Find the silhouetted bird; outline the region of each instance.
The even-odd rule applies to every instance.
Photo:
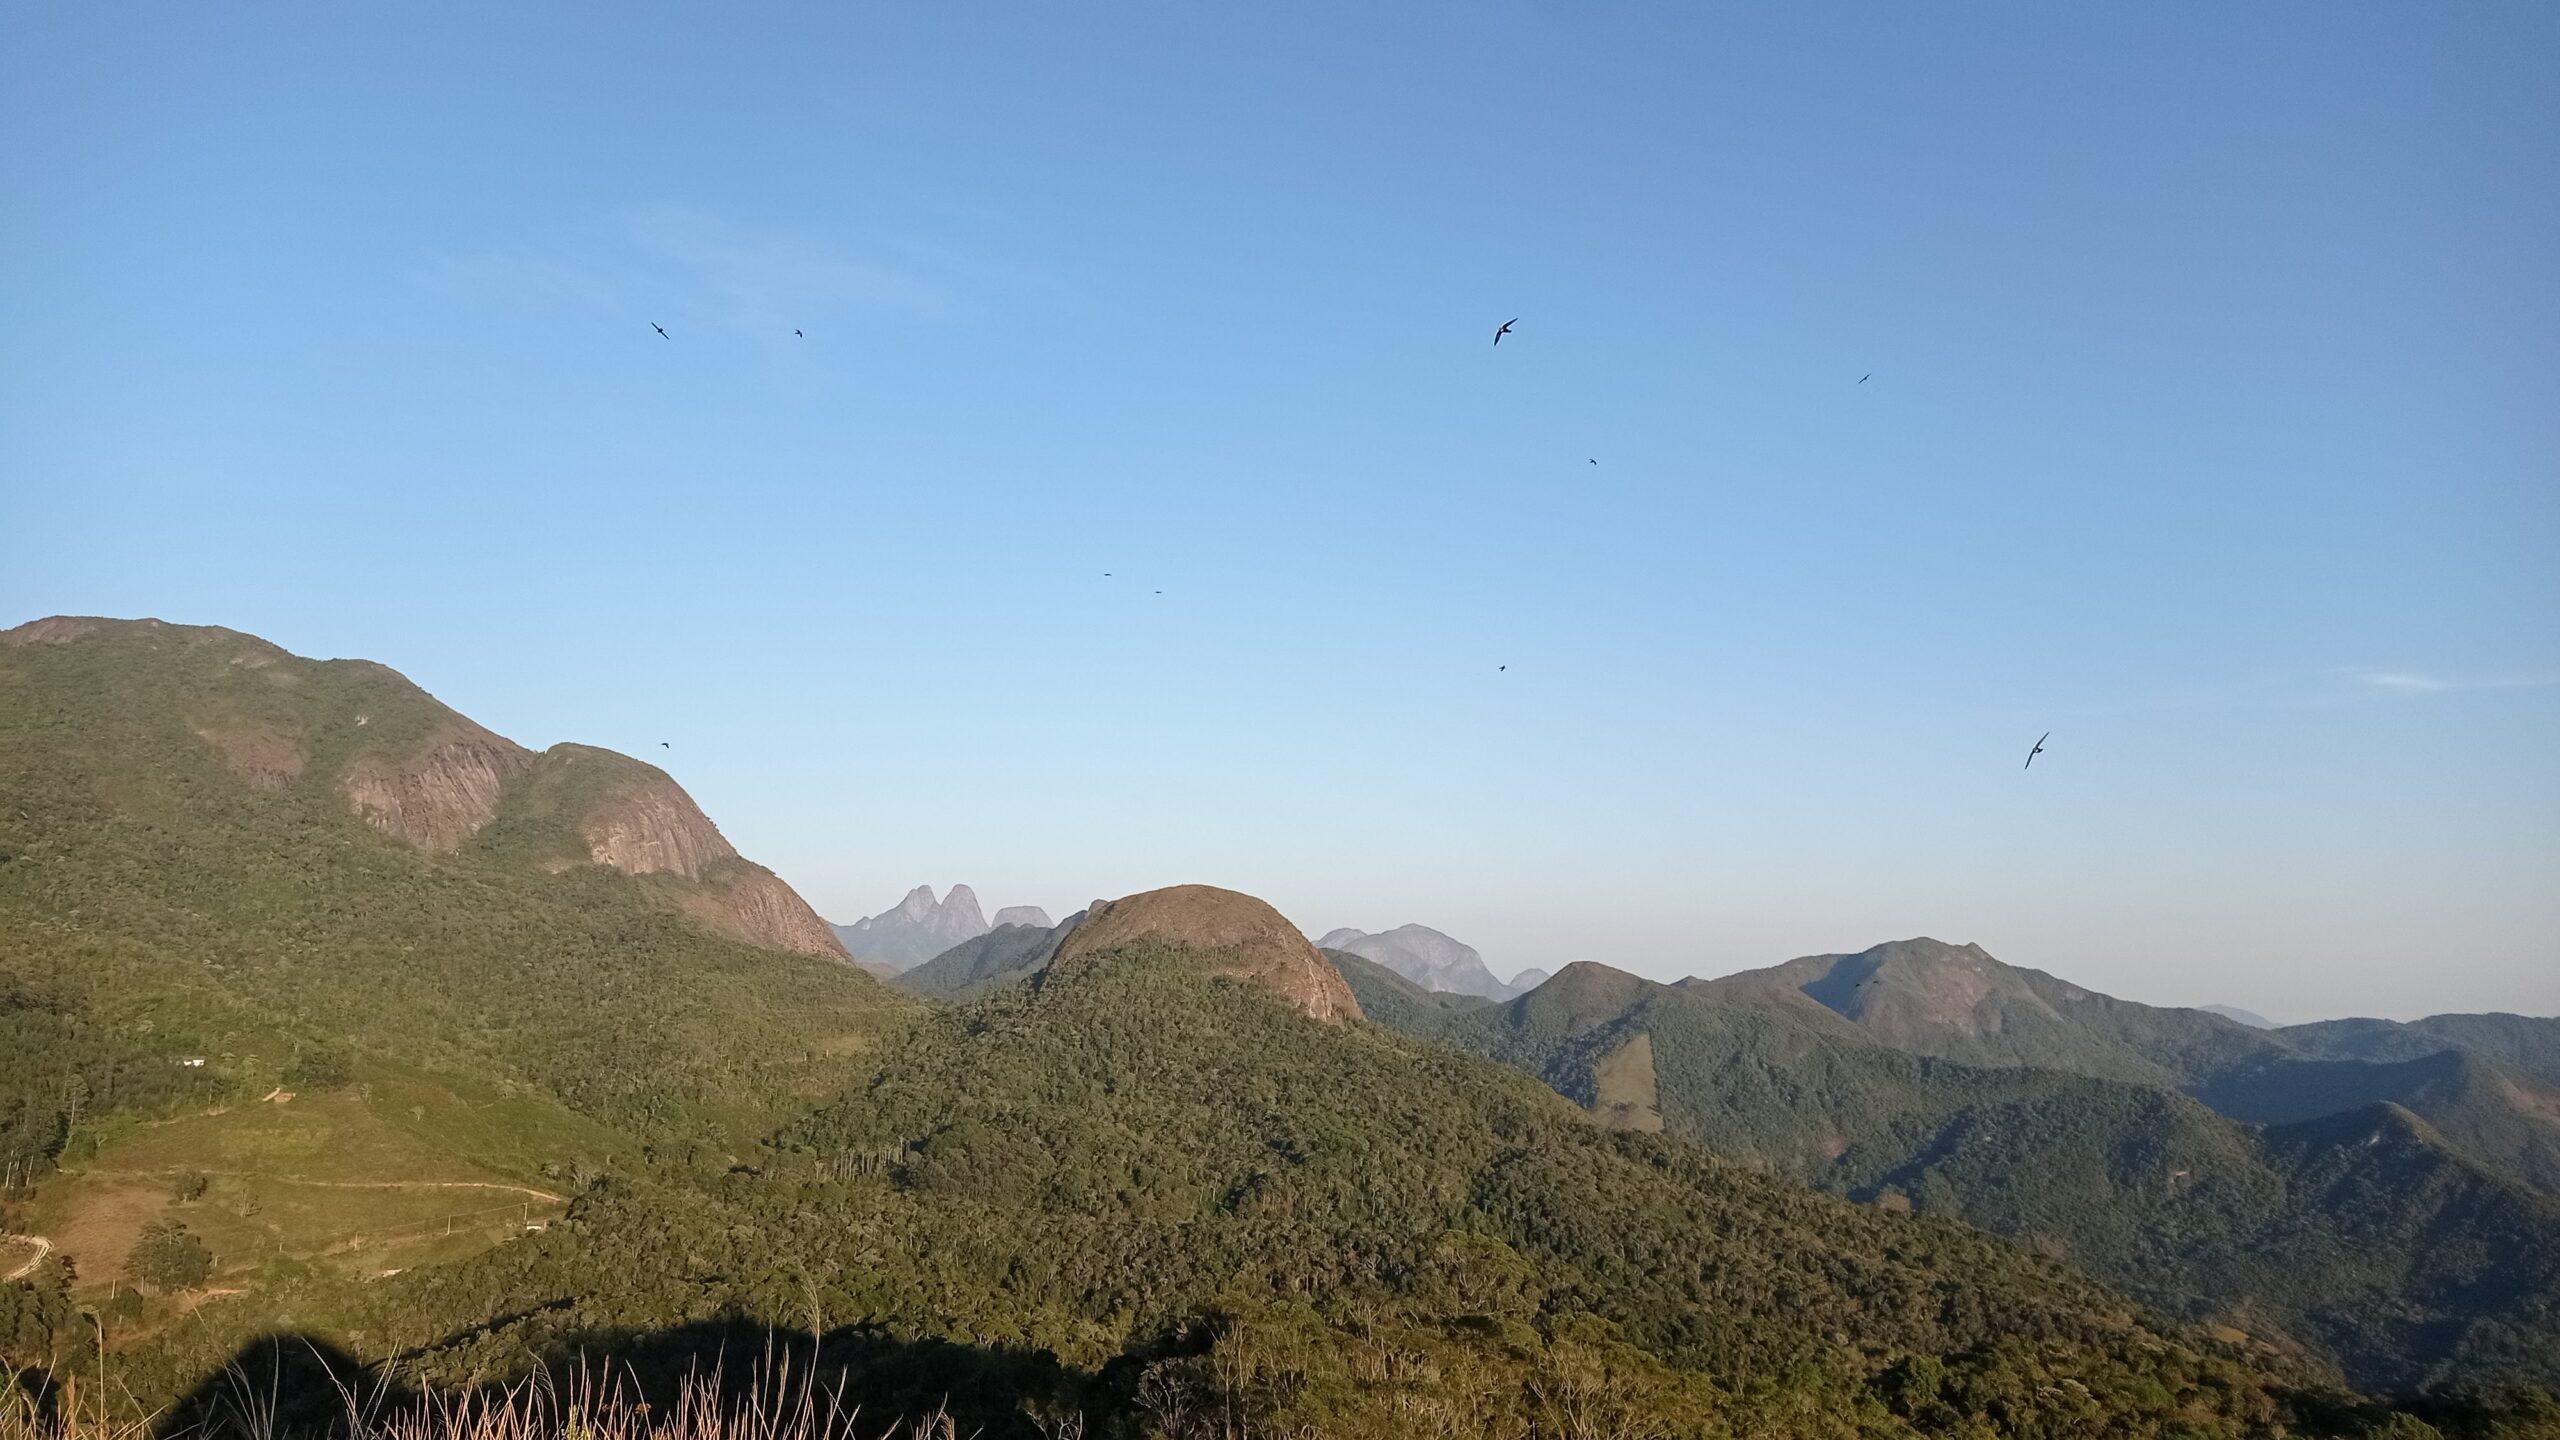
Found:
[[[805,338],[804,332],[796,327],[794,333],[797,338]]]
[[[670,744],[667,742],[661,742],[661,748],[671,748]]]
[[[2022,769],[2031,768],[2032,762],[2036,755],[2042,752],[2045,740],[2050,738],[2050,732],[2046,732],[2031,749]]]
[[[652,321],[652,327],[661,338],[671,338],[661,326]]]
[[[1857,383],[1863,385],[1871,377],[1872,371],[1867,374],[1863,375]]]
[[[1517,320],[1517,316],[1513,320],[1507,321],[1497,329],[1493,342],[1497,347],[1500,340],[1505,334],[1510,333]]]
[[[1501,665],[1497,667],[1499,672],[1507,672],[1507,665]]]
[[[1597,463],[1596,458],[1592,458],[1587,460],[1587,463],[1596,467]]]

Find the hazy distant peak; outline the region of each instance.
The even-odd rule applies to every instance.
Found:
[[[1327,932],[1319,942],[1320,948],[1342,950],[1379,964],[1427,990],[1505,1000],[1517,992],[1496,979],[1475,949],[1431,927],[1409,922],[1384,932],[1372,933],[1346,927]]]
[[[2222,1004],[2207,1004],[2195,1008],[2218,1015],[2257,1030],[2273,1030],[2281,1028],[2278,1023],[2259,1014],[2239,1007]]]
[[[1018,925],[1042,929],[1052,928],[1054,923],[1045,910],[1038,906],[1008,906],[1000,909],[994,914],[990,922],[992,927]]]
[[[986,933],[989,929],[973,890],[967,884],[956,884],[938,901],[929,883],[911,889],[894,908],[835,929],[856,959],[900,971],[931,958],[960,943]]]

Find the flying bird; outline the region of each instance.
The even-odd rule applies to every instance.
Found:
[[[671,338],[661,326],[652,321],[652,327],[661,338]]]
[[[1497,330],[1493,342],[1497,347],[1504,334],[1510,333],[1513,327],[1517,322],[1517,316],[1515,318],[1502,324]]]
[[[1507,672],[1507,664],[1498,666],[1498,672]]]
[[[671,748],[669,742],[661,742],[661,748]]]
[[[1857,383],[1863,385],[1872,376],[1872,371],[1867,374],[1863,375]]]
[[[794,333],[797,338],[805,338],[804,332],[796,327]]]
[[[2050,738],[2050,732],[2046,732],[2044,736],[2039,739],[2029,753],[2022,769],[2031,768],[2032,762],[2036,755],[2042,752],[2045,740]]]
[[[1586,462],[1591,465],[1596,466],[1597,464],[1596,458],[1591,458]]]

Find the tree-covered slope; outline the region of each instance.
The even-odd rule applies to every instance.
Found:
[[[1455,1017],[1421,1016],[1418,1031],[1530,1072],[1614,1124],[1668,1132],[1861,1198],[1958,1217],[2065,1258],[2150,1303],[2310,1350],[2362,1383],[2396,1387],[2484,1372],[2560,1382],[2560,1206],[2458,1158],[2431,1132],[2327,1156],[2306,1138],[2283,1144],[2169,1090],[2019,1066],[1985,1067],[1905,1054],[1778,1008],[1739,1005],[1583,964],[1518,1000]]]
[[[482,730],[383,666],[351,661],[311,662],[232,631],[144,622],[43,621],[0,636],[0,1028],[21,1040],[0,1063],[0,1121],[41,1150],[76,1106],[164,1108],[275,1087],[304,1053],[329,1051],[439,1069],[515,1087],[637,1135],[748,1134],[786,1110],[795,1087],[827,1053],[858,1046],[910,1006],[846,964],[794,949],[799,897],[736,854],[663,773],[609,752],[567,745],[537,756]]]
[[[2004,964],[1973,945],[1955,946],[1924,938],[1881,945],[1856,954],[1807,957],[1770,968],[1680,984],[1695,993],[1756,1006],[1908,1052],[1984,1066],[2028,1066],[2179,1090],[2239,1119],[2288,1122],[2390,1102],[2425,1118],[2446,1143],[2482,1164],[2560,1194],[2560,1090],[2536,1074],[2555,1065],[2557,1022],[2516,1016],[2447,1016],[2403,1026],[2381,1021],[2349,1021],[2264,1032],[2203,1010],[2149,1006],[2101,994],[2040,971]]]
[[[1620,1338],[1653,1364],[1696,1375],[1708,1406],[1869,1416],[1884,1427],[1901,1377],[1952,1366],[2034,1412],[2038,1395],[2106,1394],[2086,1434],[2132,1422],[2121,1398],[2140,1392],[2227,1417],[2261,1405],[2239,1352],[2211,1358],[2083,1279],[1966,1229],[1836,1201],[1657,1138],[1607,1132],[1502,1068],[1374,1026],[1316,1023],[1177,943],[1150,936],[998,992],[908,1030],[868,1082],[789,1131],[788,1142],[842,1175],[873,1177],[885,1190],[875,1202],[930,1219],[943,1243],[879,1250],[983,1256],[1009,1325],[1086,1363],[1110,1363],[1121,1337],[1164,1333],[1210,1302],[1307,1304],[1344,1344],[1371,1325],[1514,1325],[1527,1351],[1576,1326]],[[1376,1396],[1292,1397],[1266,1394],[1281,1419],[1321,1424],[1327,1405],[1373,1405]]]
[[[2304,1053],[2329,1060],[2407,1061],[2454,1048],[2488,1059],[2546,1086],[2560,1087],[2560,1018],[2527,1016],[2507,1013],[2440,1014],[2406,1022],[2369,1018],[2340,1019],[2285,1027],[2277,1032],[2282,1039]]]
[[[896,976],[895,984],[918,993],[949,999],[968,998],[986,987],[1018,981],[1048,962],[1069,931],[1084,918],[1081,912],[1054,926],[1003,925],[961,942]]]

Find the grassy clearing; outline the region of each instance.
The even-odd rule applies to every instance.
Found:
[[[523,1169],[496,1170],[445,1148],[484,1122],[503,1129],[514,1117],[472,1112],[426,1081],[397,1080],[279,1102],[251,1102],[124,1131],[38,1189],[25,1223],[73,1258],[83,1291],[129,1283],[129,1255],[144,1226],[161,1218],[181,1221],[205,1241],[216,1257],[215,1284],[236,1283],[278,1260],[321,1261],[359,1276],[460,1257],[560,1214],[566,1191],[526,1182]],[[202,1176],[202,1194],[182,1200],[179,1181]],[[519,1148],[508,1157],[527,1169],[537,1151]]]

